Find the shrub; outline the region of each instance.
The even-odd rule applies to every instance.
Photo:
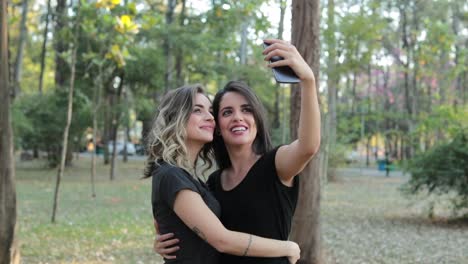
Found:
[[[418,155],[410,161],[406,167],[411,176],[410,180],[404,185],[402,189],[405,193],[413,195],[426,192],[429,195],[434,194],[439,196],[445,194],[451,193],[455,194],[456,198],[451,200],[454,207],[455,212],[468,207],[468,143],[466,131],[460,129],[451,142],[436,146],[424,153]]]

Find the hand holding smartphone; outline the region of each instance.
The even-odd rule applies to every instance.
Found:
[[[275,79],[278,83],[299,83],[300,81],[299,77],[298,77],[292,69],[288,66],[280,66],[278,67],[273,67],[272,69]],[[270,63],[276,62],[277,61],[285,59],[279,56],[274,56],[270,59]],[[263,44],[264,48],[267,48],[270,44],[264,42]]]

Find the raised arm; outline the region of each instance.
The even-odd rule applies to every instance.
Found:
[[[177,195],[174,204],[174,211],[188,227],[192,229],[196,234],[220,252],[240,256],[269,257],[282,257],[284,256],[289,258],[290,263],[296,263],[300,256],[300,250],[297,244],[291,241],[284,241],[264,238],[244,233],[232,231],[225,228],[220,221],[207,206],[199,194],[190,190],[182,190]]]
[[[289,144],[279,148],[275,159],[276,167],[279,177],[284,184],[291,185],[294,176],[301,172],[314,155],[318,152],[320,145],[320,113],[317,95],[315,77],[312,70],[302,57],[294,46],[283,40],[271,39],[264,41],[272,45],[264,50],[265,60],[269,60],[272,56],[280,56],[285,59],[267,65],[270,67],[287,66],[292,68],[301,80],[301,106],[298,133],[298,139]]]

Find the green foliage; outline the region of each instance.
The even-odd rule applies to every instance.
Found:
[[[339,168],[346,164],[346,156],[349,151],[347,146],[342,144],[336,144],[332,150],[331,148],[328,152],[328,167],[331,168]]]
[[[50,166],[55,166],[59,160],[62,146],[63,133],[65,125],[67,104],[68,97],[66,89],[60,89],[53,92],[42,95],[24,95],[16,100],[13,107],[13,114],[14,118],[13,123],[16,141],[19,147],[29,150],[33,149],[46,152],[48,156]],[[69,145],[71,148],[73,143],[79,143],[84,131],[91,122],[90,115],[89,100],[83,95],[78,90],[75,94],[73,104],[73,116],[69,134]]]
[[[402,188],[404,192],[411,194],[416,194],[422,192],[426,192],[432,194],[440,195],[452,192],[456,194],[457,198],[452,201],[455,208],[460,209],[468,207],[468,135],[466,130],[459,130],[451,142],[438,145],[426,152],[416,156],[407,164],[407,170],[411,175],[411,179]]]

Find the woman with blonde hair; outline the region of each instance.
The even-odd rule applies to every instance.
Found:
[[[210,168],[211,164],[210,157],[212,153],[208,144],[212,141],[215,124],[214,118],[211,112],[211,103],[200,85],[179,87],[165,95],[160,105],[158,114],[149,133],[147,150],[149,155],[144,177],[152,177],[152,199],[153,215],[159,226],[160,232],[164,233],[173,232],[180,240],[180,249],[177,259],[165,259],[165,263],[219,264],[219,252],[240,256],[288,257],[290,263],[295,263],[301,254],[298,246],[295,242],[269,239],[240,232],[232,231],[225,228],[219,219],[221,209],[219,203],[210,192],[204,182],[199,179],[195,164],[199,158]]]

